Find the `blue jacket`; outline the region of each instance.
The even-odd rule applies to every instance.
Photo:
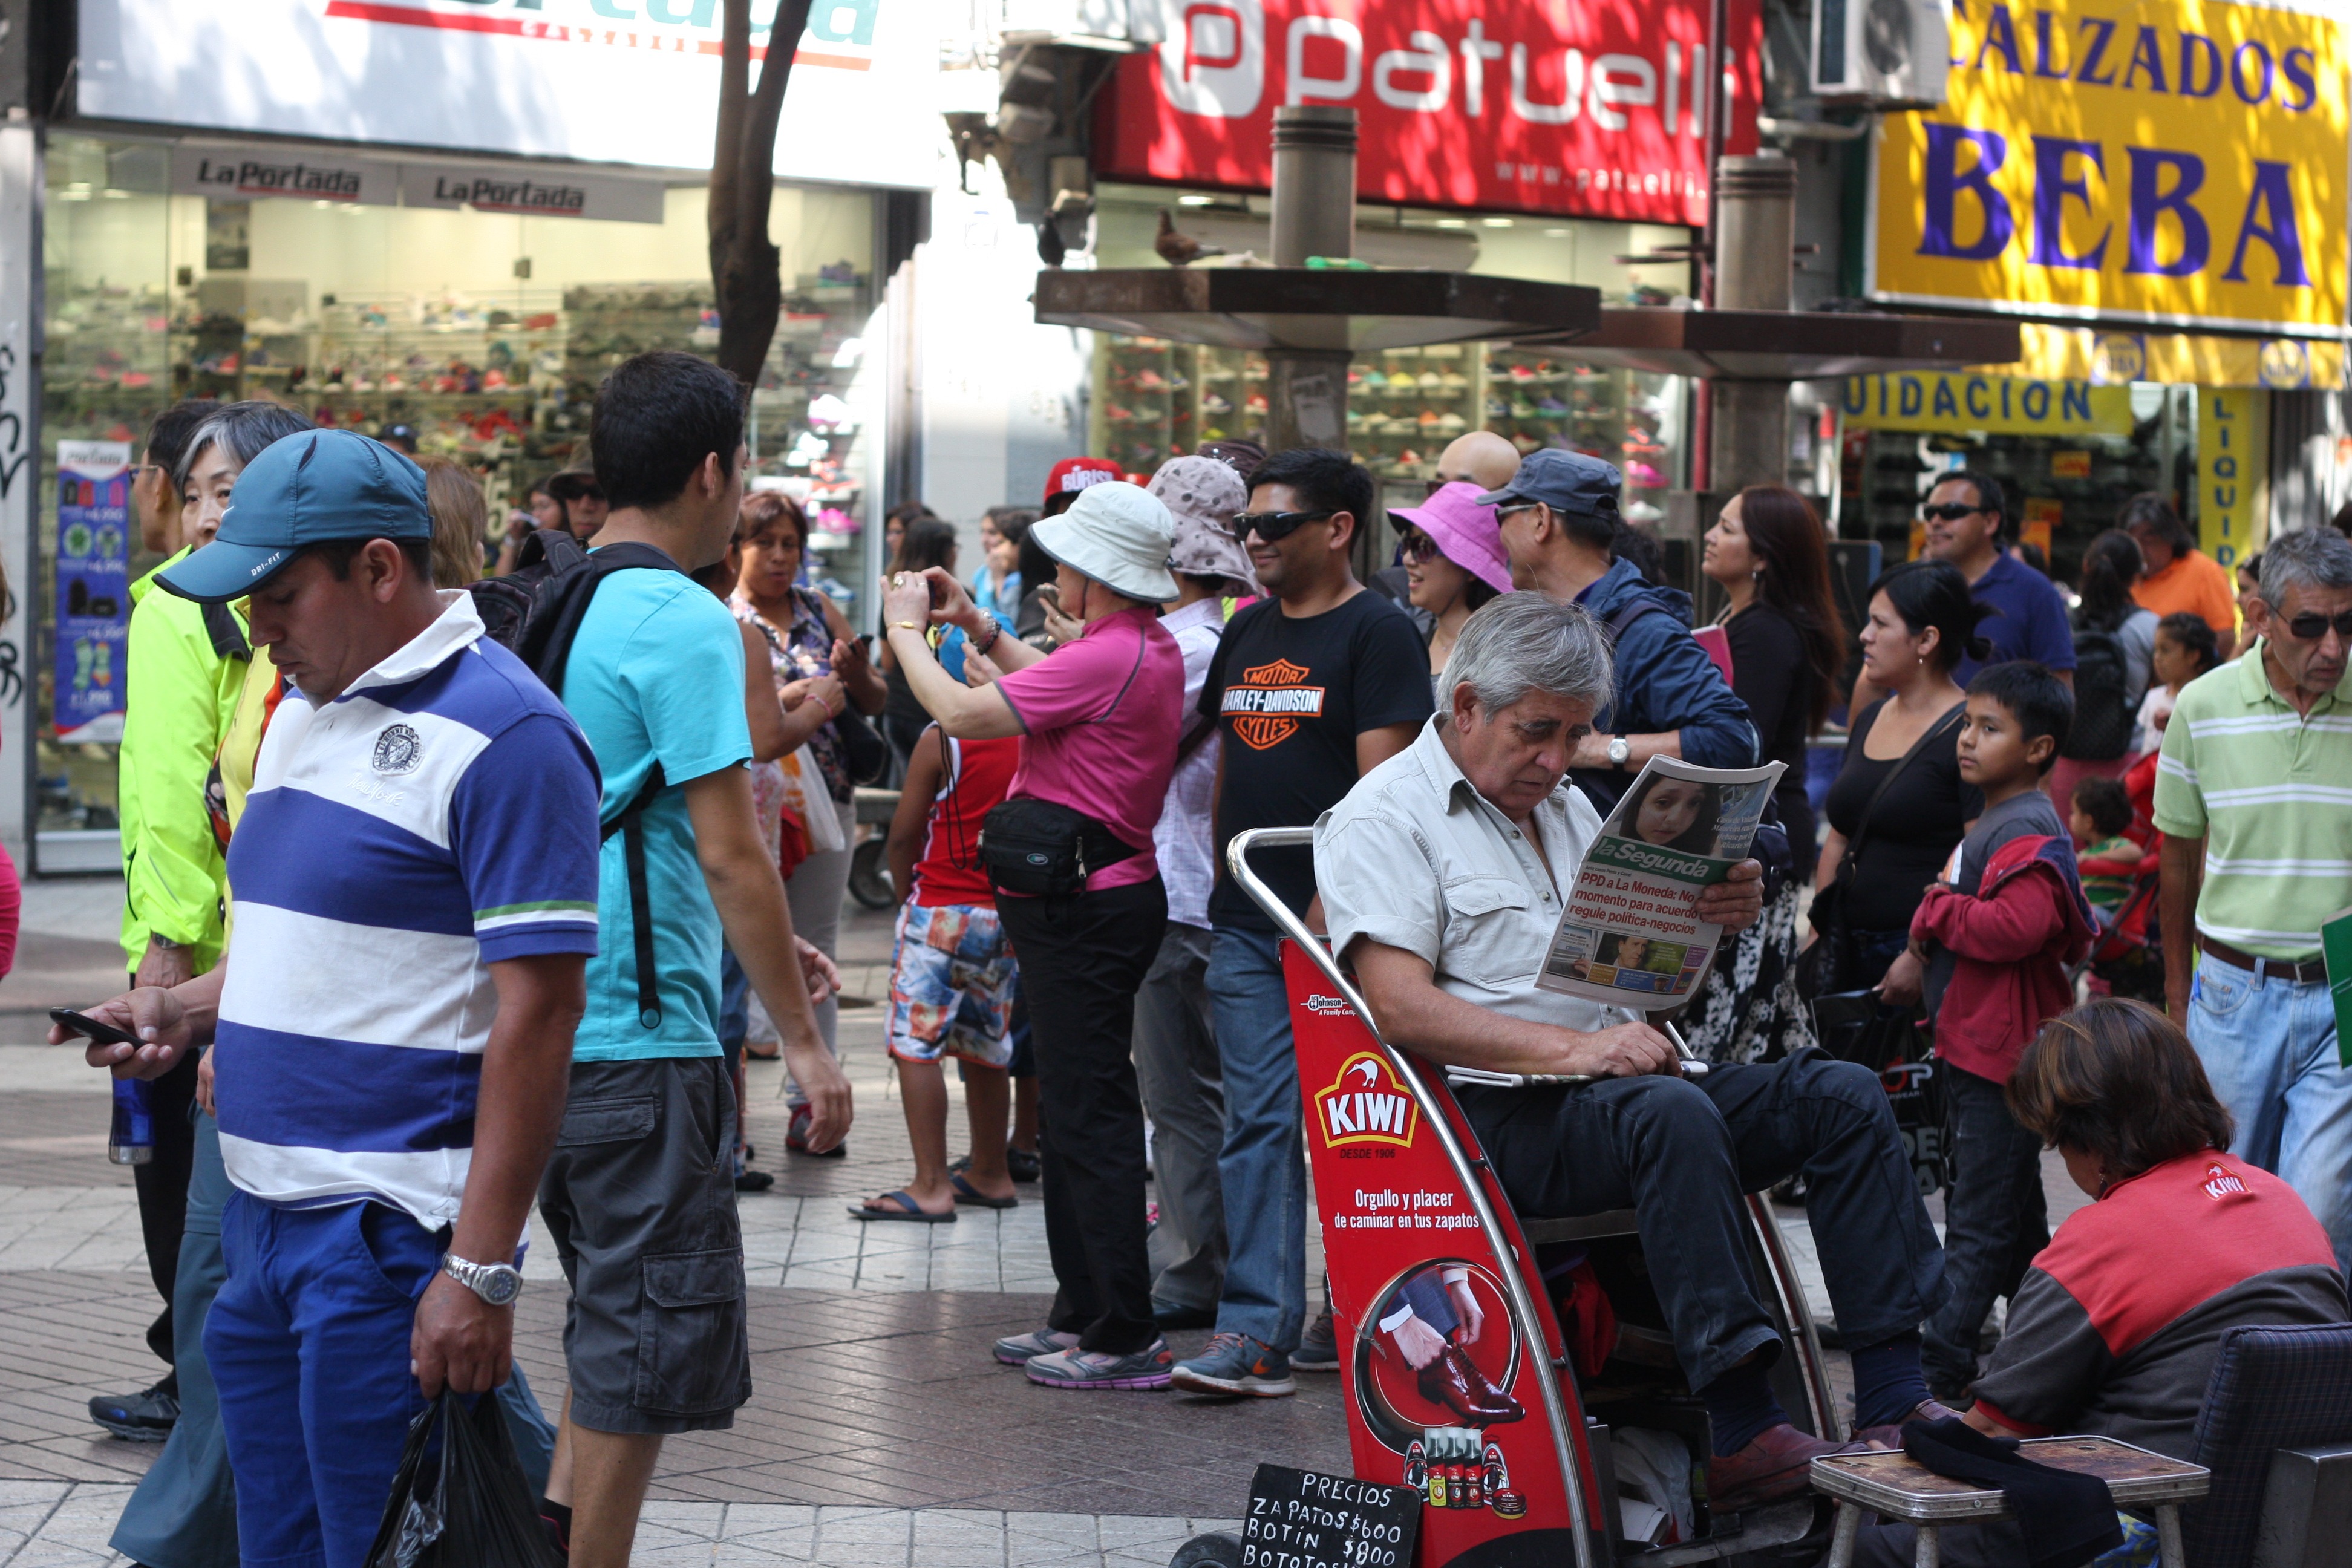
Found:
[[[1741,769],[1757,763],[1758,741],[1750,715],[1706,652],[1690,634],[1692,602],[1686,593],[1649,584],[1631,562],[1621,558],[1578,598],[1582,606],[1606,625],[1637,601],[1647,600],[1665,612],[1643,614],[1624,626],[1615,643],[1616,699],[1611,709],[1595,717],[1596,727],[1605,734],[1681,733],[1681,759],[1698,766]]]

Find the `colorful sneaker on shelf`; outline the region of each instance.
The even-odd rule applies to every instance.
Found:
[[[1136,374],[1133,384],[1138,390],[1155,392],[1168,390],[1169,383],[1155,371],[1147,366]]]
[[[1416,385],[1414,377],[1409,373],[1402,371],[1397,371],[1390,374],[1386,379],[1386,385],[1392,389],[1411,389]]]
[[[1234,1332],[1215,1333],[1201,1354],[1176,1364],[1169,1379],[1170,1386],[1187,1393],[1276,1398],[1294,1394],[1297,1387],[1286,1354],[1251,1337]]]
[[[1570,411],[1569,406],[1555,396],[1547,395],[1539,400],[1536,405],[1539,413],[1547,415],[1565,415]]]
[[[1003,1364],[1024,1365],[1036,1357],[1076,1349],[1079,1342],[1079,1335],[1052,1330],[1048,1328],[997,1340],[992,1347],[995,1360]]]
[[[1433,391],[1441,389],[1443,383],[1440,374],[1433,371],[1422,373],[1416,379],[1414,384],[1420,390]]]
[[[1269,404],[1265,395],[1261,393],[1252,393],[1245,401],[1244,409],[1248,414],[1264,416],[1269,412]]]
[[[1442,416],[1433,409],[1423,409],[1415,423],[1418,429],[1424,431],[1433,431],[1439,427]]]
[[[1025,1363],[1024,1373],[1030,1381],[1045,1386],[1077,1391],[1158,1391],[1169,1388],[1174,1358],[1164,1339],[1156,1339],[1149,1348],[1123,1355],[1072,1348],[1036,1356]]]
[[[1501,397],[1489,397],[1485,403],[1485,413],[1489,419],[1497,419],[1507,417],[1509,414],[1509,405]]]
[[[1664,489],[1667,482],[1659,470],[1647,462],[1634,461],[1625,465],[1624,475],[1626,484],[1640,489]]]
[[[1537,405],[1522,396],[1513,400],[1510,405],[1510,415],[1514,419],[1526,420],[1536,418],[1538,412]]]
[[[1457,434],[1466,429],[1467,421],[1462,415],[1449,411],[1441,415],[1436,421],[1436,429],[1442,434]]]
[[[1228,399],[1214,392],[1209,392],[1202,397],[1200,406],[1204,414],[1221,416],[1232,413],[1234,405]]]
[[[1467,378],[1458,372],[1449,371],[1442,374],[1439,379],[1439,384],[1442,388],[1448,391],[1458,391],[1466,390],[1468,384]]]
[[[1137,416],[1132,411],[1114,404],[1106,406],[1105,418],[1108,423],[1116,424],[1131,423]]]

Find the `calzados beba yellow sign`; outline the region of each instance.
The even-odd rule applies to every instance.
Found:
[[[2347,61],[2335,16],[2259,5],[2200,4],[2193,0],[2033,5],[1954,0],[1949,101],[1940,110],[1881,121],[1871,229],[1874,293],[1892,300],[1974,304],[2118,319],[2332,331],[2346,322]]]

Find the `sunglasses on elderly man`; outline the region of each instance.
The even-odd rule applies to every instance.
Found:
[[[2294,616],[2285,622],[2286,628],[2294,640],[2305,642],[2316,641],[2324,636],[2331,626],[2342,638],[2352,641],[2352,611],[2346,611],[2330,617],[2315,612]]]
[[[1254,531],[1269,543],[1281,541],[1307,523],[1328,519],[1336,514],[1336,508],[1314,510],[1297,511],[1242,512],[1234,515],[1234,521],[1236,538],[1245,542]]]

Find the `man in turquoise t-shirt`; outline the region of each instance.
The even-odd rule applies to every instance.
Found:
[[[614,508],[594,545],[649,544],[680,570],[620,570],[602,579],[572,649],[560,694],[593,746],[603,778],[602,820],[609,831],[660,768],[662,784],[642,809],[645,900],[651,925],[651,996],[642,994],[626,833],[614,830],[601,851],[598,952],[587,968],[585,1014],[576,1032],[569,1107],[541,1191],[541,1207],[572,1289],[565,1336],[570,1386],[548,1486],[548,1511],[576,1568],[626,1568],[640,1506],[666,1434],[727,1428],[750,1394],[742,1258],[730,1160],[737,1112],[718,1037],[721,942],[731,946],[778,1026],[787,1063],[811,1098],[811,1146],[831,1147],[848,1128],[851,1092],[817,1032],[780,877],[758,831],[751,801],[741,632],[722,604],[684,574],[721,560],[743,495],[741,388],[729,374],[688,354],[660,353],[628,360],[601,387],[591,428],[598,480]]]

